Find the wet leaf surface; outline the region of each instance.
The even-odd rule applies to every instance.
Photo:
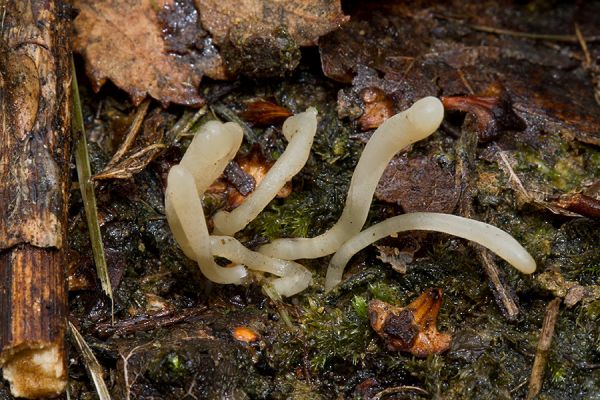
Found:
[[[285,28],[295,42],[302,46],[314,45],[319,37],[334,30],[349,19],[341,11],[340,1],[302,0],[231,0],[227,1],[219,0],[195,0],[201,16],[202,26],[212,34],[216,44],[224,44],[228,39],[230,32],[241,24],[249,35],[263,31],[268,31],[280,26]]]
[[[108,79],[131,96],[134,103],[138,104],[148,95],[165,104],[174,103],[192,106],[201,105],[204,101],[198,92],[201,76],[224,77],[221,60],[216,50],[209,41],[202,41],[207,36],[198,25],[196,11],[191,3],[167,0],[113,1],[104,0],[98,1],[79,0],[73,5],[81,11],[74,21],[75,30],[74,49],[85,57],[87,73],[95,90],[99,90]]]
[[[600,116],[600,108],[596,101],[590,73],[581,63],[582,57],[575,41],[563,46],[511,36],[498,35],[476,29],[482,25],[516,27],[521,30],[542,28],[563,33],[565,24],[572,24],[574,20],[585,25],[587,35],[595,35],[598,30],[581,11],[574,15],[572,10],[544,10],[543,17],[527,18],[527,12],[516,15],[514,9],[505,9],[498,5],[465,4],[462,17],[448,17],[450,11],[439,5],[424,8],[416,12],[404,6],[387,3],[379,7],[372,5],[369,11],[360,12],[346,25],[322,38],[319,43],[323,71],[328,77],[344,82],[352,82],[359,89],[363,86],[360,69],[367,66],[378,73],[379,87],[385,87],[384,92],[410,102],[422,96],[423,88],[430,87],[434,94],[449,96],[482,93],[493,83],[500,82],[512,98],[516,114],[525,121],[530,131],[560,130],[585,143],[600,145],[600,130],[596,127]],[[599,5],[586,5],[587,12],[598,14]],[[536,26],[535,20],[542,20],[550,26]],[[405,104],[399,103],[400,108],[405,108]]]
[[[376,199],[399,204],[406,213],[413,212],[434,212],[451,213],[457,205],[459,190],[455,186],[453,175],[442,169],[436,161],[426,157],[408,158],[400,156],[393,159],[384,172],[375,193]]]

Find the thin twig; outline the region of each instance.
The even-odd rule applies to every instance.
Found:
[[[516,321],[518,315],[520,311],[518,305],[515,295],[509,286],[508,288],[502,283],[502,275],[496,264],[491,257],[490,252],[486,249],[482,248],[478,245],[477,253],[478,257],[482,264],[493,290],[494,296],[504,315],[509,321]]]
[[[455,183],[456,187],[460,188],[460,195],[458,211],[461,216],[468,218],[472,218],[474,214],[473,203],[473,173],[478,141],[478,135],[463,131],[456,145],[456,166]],[[511,287],[503,283],[503,275],[492,258],[487,250],[477,245],[471,243],[470,245],[475,251],[479,260],[483,266],[485,271],[496,302],[502,313],[508,321],[515,321],[519,313],[517,299]]]
[[[500,164],[501,169],[503,164],[507,173],[508,171],[510,181],[513,182],[515,188],[517,193],[524,197],[524,202],[528,202],[532,200],[532,196],[530,194],[526,189],[514,171],[511,165],[505,152],[496,146],[497,152],[502,162],[501,166]]]
[[[103,378],[103,369],[96,358],[91,349],[83,337],[73,324],[69,320],[68,324],[70,332],[78,349],[81,354],[85,367],[90,377],[93,382],[99,399],[102,400],[110,400],[111,398],[108,390]]]
[[[600,68],[596,63],[595,65],[593,61],[587,45],[587,41],[589,41],[589,38],[585,39],[578,25],[579,24],[575,24],[575,31],[581,48],[584,54],[584,61],[582,65],[591,75],[594,93],[594,97],[598,105],[600,105]]]
[[[544,371],[549,351],[554,333],[555,325],[557,321],[561,300],[560,298],[556,298],[550,302],[546,308],[546,311],[541,330],[531,375],[529,382],[529,387],[526,399],[530,400],[536,397],[539,393],[542,387]]]
[[[94,185],[91,179],[91,169],[84,125],[78,86],[76,76],[72,78],[73,104],[73,115],[72,126],[73,136],[77,142],[75,153],[76,167],[80,189],[84,206],[97,275],[100,281],[103,292],[108,296],[111,302],[111,316],[113,315],[114,303],[112,289],[107,266],[99,223],[96,199],[94,191]],[[74,62],[72,58],[72,70],[75,71]]]
[[[106,166],[104,170],[106,171],[119,162],[128,151],[130,150],[136,139],[148,110],[150,103],[150,99],[145,99],[136,111],[134,119],[128,131],[127,136]]]
[[[426,395],[430,395],[427,391],[419,387],[413,386],[399,386],[397,387],[387,388],[380,392],[379,392],[372,397],[372,400],[378,400],[382,399],[386,396],[399,393],[412,391],[421,394]]]
[[[580,29],[578,24],[576,22],[575,27],[576,36],[584,54],[585,59],[584,64],[583,63],[584,68],[589,68],[592,64],[592,59],[585,39]]]
[[[475,93],[472,87],[464,74],[464,73],[460,67],[457,71],[460,79],[471,95],[474,95]]]
[[[576,35],[545,34],[525,32],[516,31],[505,29],[479,25],[468,25],[473,29],[479,31],[490,33],[519,37],[537,40],[543,40],[563,42],[574,43],[578,43],[579,41]],[[587,38],[587,42],[593,42],[600,41],[600,36],[591,36]]]
[[[142,331],[146,331],[172,325],[183,321],[189,318],[200,314],[206,311],[206,307],[198,307],[175,311],[173,310],[168,310],[149,315],[144,315],[125,320],[118,321],[113,324],[104,323],[97,325],[94,329],[95,334],[102,338],[107,338],[111,336],[131,334]]]

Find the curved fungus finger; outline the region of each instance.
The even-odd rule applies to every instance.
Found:
[[[309,238],[278,239],[269,244],[262,246],[259,251],[270,256],[285,259],[311,259],[325,256],[335,252],[348,239],[360,232],[366,220],[377,184],[389,162],[397,152],[415,142],[425,138],[435,132],[441,123],[444,115],[443,106],[439,99],[432,97],[427,97],[417,101],[408,109],[386,120],[374,133],[363,150],[353,174],[342,214],[336,224],[323,234],[317,237]]]
[[[351,257],[359,251],[378,240],[396,233],[411,230],[421,230],[441,232],[449,234],[473,241],[489,249],[523,273],[530,274],[534,272],[536,268],[535,261],[525,248],[508,233],[487,223],[449,214],[419,212],[400,215],[389,218],[359,233],[342,245],[331,260],[327,273],[325,286],[326,290],[330,290],[341,281],[344,268]]]

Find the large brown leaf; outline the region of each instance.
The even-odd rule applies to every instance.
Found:
[[[217,44],[224,43],[231,28],[242,23],[249,29],[259,32],[267,28],[272,29],[278,26],[283,26],[300,46],[307,46],[314,45],[319,37],[334,30],[349,19],[341,10],[340,1],[306,0],[195,0],[201,17],[202,24],[212,35]]]
[[[73,49],[83,55],[86,61],[86,70],[96,91],[109,79],[120,88],[128,92],[134,103],[138,104],[148,95],[166,104],[173,103],[198,106],[204,102],[197,89],[203,74],[216,78],[225,78],[219,54],[198,24],[198,15],[191,1],[157,0],[75,0],[75,6],[81,11],[74,22],[76,32]]]

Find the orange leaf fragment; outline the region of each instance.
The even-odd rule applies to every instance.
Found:
[[[255,342],[259,339],[259,335],[256,332],[249,328],[244,326],[238,326],[233,329],[232,334],[235,339],[242,342],[249,343]]]

